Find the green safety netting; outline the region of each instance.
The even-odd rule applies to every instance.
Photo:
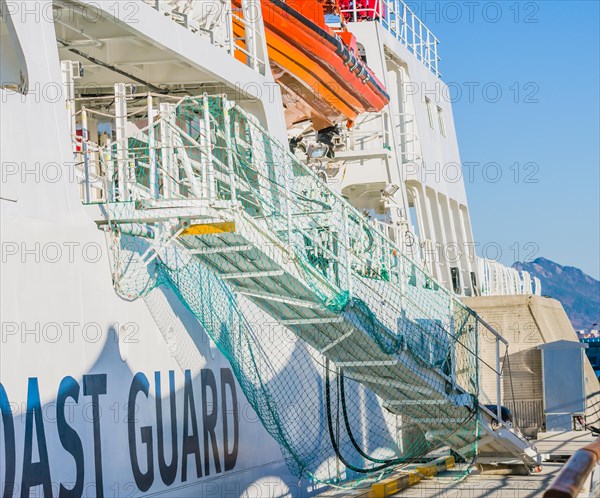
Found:
[[[173,290],[191,311],[231,364],[240,386],[268,432],[281,444],[289,466],[297,475],[331,483],[359,475],[370,476],[422,457],[445,445],[469,457],[477,453],[479,395],[476,315],[404,254],[397,245],[261,127],[255,117],[221,97],[184,98],[132,138],[100,149],[100,170],[106,180],[101,204],[112,230],[113,278],[118,293],[134,300],[163,285]]]

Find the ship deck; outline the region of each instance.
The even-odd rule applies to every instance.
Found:
[[[495,497],[526,498],[541,497],[571,455],[579,449],[593,442],[597,438],[584,430],[558,433],[540,433],[535,444],[542,454],[549,455],[549,460],[543,463],[542,472],[524,476],[516,475],[500,475],[480,474],[473,468],[465,478],[465,473],[468,469],[466,464],[458,464],[450,470],[444,472],[433,478],[422,479],[419,483],[388,497],[401,497],[412,496],[422,498],[430,497],[449,498],[472,498]],[[365,481],[364,485],[352,491],[346,490],[331,490],[318,496],[332,498],[350,497],[359,498],[369,498],[370,484]],[[595,496],[582,490],[580,498]],[[413,466],[409,466],[402,471],[410,471]]]

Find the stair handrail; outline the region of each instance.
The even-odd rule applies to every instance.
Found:
[[[182,105],[189,105],[189,112],[210,120],[211,133],[216,137],[203,147],[215,148],[213,156],[221,153],[228,154],[230,165],[237,161],[236,182],[248,183],[249,191],[256,182],[255,199],[260,205],[256,213],[263,217],[275,236],[285,242],[285,218],[291,216],[308,217],[314,221],[305,226],[296,219],[295,238],[308,236],[318,259],[331,252],[327,240],[322,239],[319,230],[321,216],[327,216],[342,233],[348,232],[342,225],[349,226],[350,236],[334,256],[340,269],[349,276],[348,282],[362,276],[362,285],[376,289],[378,280],[392,284],[387,295],[388,303],[400,315],[412,319],[413,315],[426,318],[430,323],[422,330],[418,320],[412,324],[422,332],[440,334],[431,337],[442,345],[448,340],[459,346],[463,355],[461,375],[467,375],[469,382],[459,381],[458,385],[477,396],[479,388],[472,376],[479,359],[475,337],[476,313],[435,280],[426,269],[406,255],[399,244],[393,242],[387,234],[321,179],[314,170],[302,162],[262,127],[257,118],[237,105],[226,101],[224,96],[206,96],[184,97],[173,110]],[[194,171],[191,179],[167,179],[180,184],[172,193],[190,195],[188,182],[204,182],[203,176]],[[319,269],[308,265],[303,251],[295,250],[299,265],[312,275]],[[233,144],[228,142],[229,129],[218,120],[231,120],[234,129],[243,129],[240,135],[233,134]],[[326,288],[313,277],[316,287],[337,299],[340,290]],[[164,122],[170,127],[177,126],[164,115],[152,122],[153,126],[161,126]],[[328,281],[337,286],[335,271],[329,265],[325,270]],[[408,291],[406,281],[413,273],[415,292]],[[247,170],[256,176],[251,183],[240,166],[257,169]],[[188,140],[190,152],[199,146]],[[143,166],[145,159],[141,152],[137,162]],[[198,151],[203,157],[208,153],[201,146]],[[299,243],[288,236],[287,244]],[[196,130],[205,133],[209,129],[205,126]],[[233,193],[234,185],[228,185],[229,190],[223,191]],[[208,102],[212,106],[210,114],[206,111]],[[343,290],[352,290],[342,281]],[[463,330],[469,330],[468,336],[462,337]],[[427,300],[429,307],[424,306],[423,299]],[[295,194],[305,197],[300,201]],[[144,136],[136,140],[145,142]],[[137,147],[132,144],[131,153]],[[180,112],[187,112],[184,106]],[[456,379],[451,382],[456,387]],[[161,163],[160,170],[166,166]]]
[[[496,392],[497,396],[496,401],[496,412],[497,420],[500,424],[503,422],[502,417],[502,373],[500,349],[500,345],[501,341],[507,349],[510,343],[497,331],[480,316],[477,316],[477,321],[487,329],[495,337],[495,354],[496,366],[494,371],[496,376]]]

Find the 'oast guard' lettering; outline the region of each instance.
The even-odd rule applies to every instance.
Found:
[[[130,383],[126,409],[127,435],[132,478],[140,492],[148,491],[159,478],[163,485],[170,486],[179,478],[180,483],[210,475],[212,468],[217,474],[235,469],[239,445],[239,414],[235,380],[230,368],[222,368],[216,373],[211,369],[202,369],[194,380],[189,369],[184,372],[183,393],[176,391],[176,376],[173,370],[166,375],[157,371],[150,378],[143,372],[136,373]],[[81,383],[71,376],[64,377],[60,383],[56,397],[56,419],[51,422],[45,421],[37,376],[28,379],[21,479],[17,483],[17,446],[15,424],[17,413],[13,413],[9,394],[0,382],[0,409],[2,428],[0,432],[0,470],[4,476],[4,482],[0,484],[1,498],[10,498],[16,493],[28,497],[32,488],[40,486],[45,497],[52,497],[52,464],[47,444],[52,425],[56,426],[57,435],[68,458],[64,462],[72,467],[74,482],[60,483],[58,489],[60,498],[81,497],[84,490],[84,480],[93,478],[97,497],[104,497],[103,457],[102,439],[105,431],[101,408],[114,401],[110,394],[107,374],[84,375]],[[89,403],[88,420],[92,425],[90,435],[76,429],[70,408],[82,405],[86,399]],[[94,476],[85,476],[85,458],[93,458]],[[142,425],[139,420],[143,418],[154,423]],[[90,441],[92,447],[87,449],[84,441]]]

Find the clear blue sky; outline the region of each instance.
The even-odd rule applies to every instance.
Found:
[[[407,2],[440,40],[441,70],[443,79],[450,87],[462,161],[481,163],[472,167],[473,179],[465,182],[469,201],[475,240],[486,245],[488,256],[493,257],[498,247],[502,250],[501,260],[506,264],[542,256],[564,265],[577,266],[595,278],[600,276],[600,247],[599,60],[599,32],[600,14],[598,1],[526,1],[474,2],[445,0]],[[500,164],[502,177],[493,184],[497,169],[490,162]],[[498,101],[498,88],[503,93]]]

